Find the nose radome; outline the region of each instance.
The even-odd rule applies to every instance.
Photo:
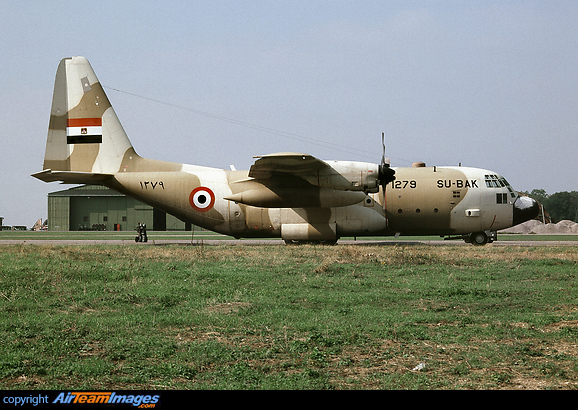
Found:
[[[538,202],[531,198],[526,196],[519,196],[514,203],[513,214],[513,226],[514,226],[532,219],[536,217],[539,213],[539,207]]]

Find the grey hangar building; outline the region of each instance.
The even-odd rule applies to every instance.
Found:
[[[192,231],[192,224],[184,222],[173,216],[111,189],[102,186],[92,185],[83,185],[64,190],[48,193],[48,231],[70,231],[87,230],[110,231],[134,231],[138,223],[146,223],[147,229],[155,231]]]

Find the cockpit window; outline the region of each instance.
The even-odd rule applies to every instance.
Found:
[[[510,192],[510,196],[513,198],[517,197],[516,196],[516,194],[511,186],[504,177],[500,177],[500,180],[508,190]]]
[[[499,188],[503,186],[501,180],[497,177],[499,176],[491,174],[489,175],[485,175],[485,179],[486,187],[491,188]]]
[[[512,198],[517,197],[515,192],[507,181],[504,177],[493,174],[485,175],[485,182],[487,188],[499,188],[506,187],[508,190]]]

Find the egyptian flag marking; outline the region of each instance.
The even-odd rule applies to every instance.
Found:
[[[99,143],[102,143],[102,118],[80,118],[76,119],[67,119],[67,144]]]

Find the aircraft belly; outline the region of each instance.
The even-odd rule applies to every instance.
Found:
[[[473,203],[469,206],[466,204],[455,209],[455,214],[452,218],[452,225],[457,233],[468,233],[489,230],[497,231],[512,226],[512,207],[507,205],[485,204]]]
[[[279,236],[279,230],[280,226],[272,220],[270,213],[272,209],[268,208],[264,208],[241,205],[241,209],[243,209],[244,215],[244,230],[235,232],[237,235],[243,237],[274,237]],[[240,223],[238,228],[241,228]]]
[[[375,235],[384,233],[386,228],[386,217],[379,203],[373,201],[369,206],[367,202],[363,205],[356,205],[348,207],[340,208],[335,209],[337,229],[339,236],[358,236]]]
[[[371,206],[355,205],[345,207],[327,208],[264,208],[241,205],[245,216],[246,232],[237,232],[238,236],[258,237],[256,236],[281,237],[285,239],[302,240],[336,239],[342,236],[359,236],[384,233],[386,224],[385,217],[379,203],[375,203],[375,208]]]
[[[283,239],[293,239],[297,240],[310,239],[320,240],[319,239],[333,240],[337,238],[336,229],[335,214],[333,208],[290,208],[290,209],[280,209],[281,234]]]

